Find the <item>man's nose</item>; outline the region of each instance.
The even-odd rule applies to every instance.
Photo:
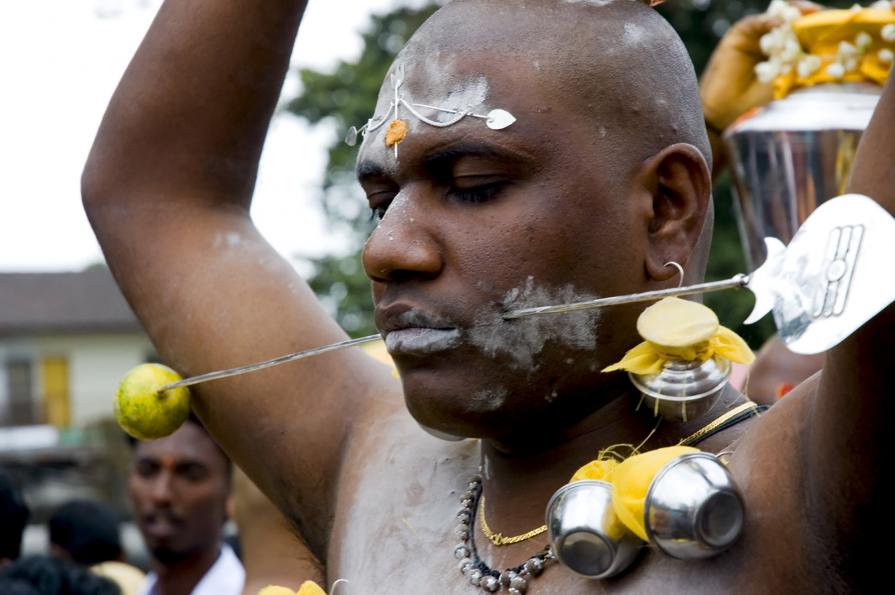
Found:
[[[170,503],[173,496],[173,478],[171,474],[166,472],[161,472],[155,476],[150,484],[150,488],[149,492],[152,500],[155,505],[161,505]]]
[[[431,278],[437,276],[441,271],[443,264],[441,247],[430,227],[431,217],[413,196],[403,190],[395,198],[380,223],[370,236],[363,250],[363,262],[366,273],[371,280],[378,282],[393,282],[416,278]]]

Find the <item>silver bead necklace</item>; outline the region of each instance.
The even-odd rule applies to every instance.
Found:
[[[461,508],[457,515],[458,523],[456,531],[461,541],[454,549],[454,555],[459,561],[458,568],[470,584],[491,593],[504,589],[511,595],[521,595],[527,592],[529,579],[540,575],[547,564],[556,559],[549,546],[539,551],[522,564],[503,571],[493,570],[479,558],[473,537],[477,505],[482,493],[482,480],[480,475],[474,475],[468,483],[467,490],[460,496]]]

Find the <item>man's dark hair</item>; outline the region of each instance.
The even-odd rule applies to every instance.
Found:
[[[49,537],[50,543],[64,550],[74,562],[88,566],[119,559],[122,553],[122,549],[119,532],[119,517],[111,507],[99,502],[83,500],[75,500],[65,504],[58,509],[49,520]]]
[[[88,570],[68,561],[42,555],[26,557],[0,569],[0,594],[12,593],[24,595],[104,595],[122,595],[119,586],[106,578],[95,575]]]
[[[16,560],[21,552],[22,537],[30,515],[30,511],[23,498],[21,489],[15,479],[4,469],[0,467],[0,527],[0,559]]]

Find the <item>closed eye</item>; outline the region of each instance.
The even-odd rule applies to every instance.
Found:
[[[512,182],[504,176],[492,175],[469,175],[456,177],[451,181],[447,195],[452,199],[470,203],[482,203],[495,197]]]
[[[499,181],[466,188],[455,187],[449,190],[449,195],[453,198],[462,202],[475,203],[483,203],[497,196],[510,182],[505,181]]]

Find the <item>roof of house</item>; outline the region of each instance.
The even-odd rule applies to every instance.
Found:
[[[75,273],[0,273],[0,335],[31,333],[113,331],[138,331],[141,327],[117,286],[110,272],[103,266]]]

